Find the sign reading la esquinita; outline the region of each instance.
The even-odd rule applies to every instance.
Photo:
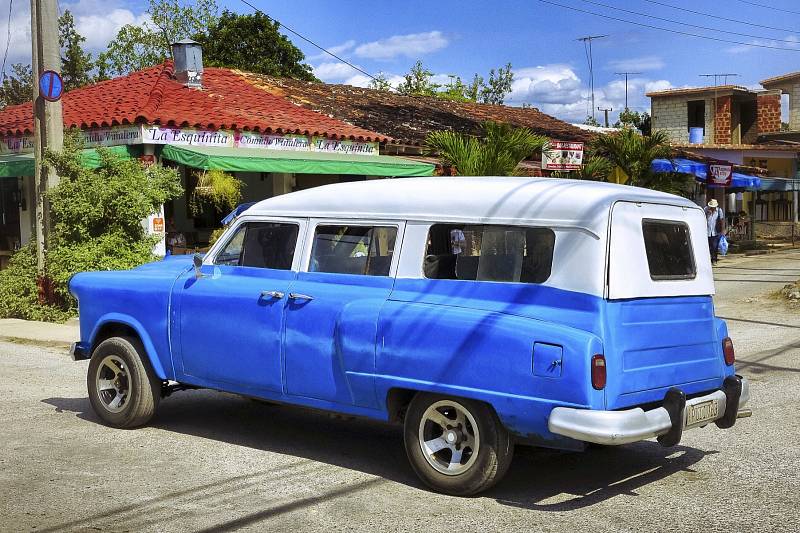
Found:
[[[542,169],[556,171],[566,171],[579,169],[582,164],[584,149],[583,143],[579,142],[552,141],[548,150],[542,153]]]
[[[709,167],[709,181],[711,185],[722,186],[730,186],[732,179],[733,169],[732,165],[711,164]]]

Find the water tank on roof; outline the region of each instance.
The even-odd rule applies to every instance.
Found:
[[[200,44],[195,41],[189,39],[185,39],[172,44],[171,48],[174,61],[174,74],[176,79],[189,87],[202,87],[203,62],[202,57],[202,48]]]
[[[704,128],[700,127],[693,127],[689,129],[689,144],[703,144]]]

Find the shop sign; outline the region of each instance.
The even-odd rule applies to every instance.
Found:
[[[379,143],[345,140],[334,140],[322,137],[314,137],[312,141],[311,150],[315,152],[334,153],[339,153],[355,155],[379,155]]]
[[[720,186],[730,186],[732,179],[733,169],[732,165],[711,164],[709,167],[709,173],[711,178],[710,183],[711,185]]]
[[[232,133],[220,130],[201,130],[189,128],[184,128],[166,127],[151,125],[142,126],[142,143],[149,144],[187,146],[222,147],[232,147],[234,144],[234,137]]]
[[[296,151],[310,151],[310,143],[308,137],[301,135],[278,135],[262,134],[251,132],[237,132],[235,135],[235,146],[238,148],[252,148],[273,150]]]
[[[119,146],[122,145],[141,144],[142,140],[142,132],[140,126],[122,126],[120,127],[105,128],[86,130],[82,130],[84,148]],[[13,154],[30,153],[34,151],[34,136],[13,136],[11,137],[3,137],[0,146],[0,154]]]
[[[579,142],[551,141],[549,149],[542,154],[542,169],[554,171],[565,171],[576,170],[580,168],[582,164],[584,151],[584,144]]]

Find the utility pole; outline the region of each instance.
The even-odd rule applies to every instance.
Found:
[[[613,111],[613,108],[604,108],[598,107],[597,109],[604,112],[605,120],[605,127],[608,128],[610,127],[609,118],[609,112]]]
[[[57,185],[60,180],[55,171],[44,164],[43,158],[46,150],[60,151],[63,146],[63,129],[62,106],[60,101],[48,101],[40,95],[39,80],[44,71],[50,70],[60,74],[61,70],[61,61],[59,41],[57,0],[31,0],[31,12],[33,89],[35,176],[37,265],[40,300],[49,299],[49,285],[44,278],[46,250],[50,226],[49,202],[45,198],[47,190]]]
[[[615,75],[624,75],[625,79],[625,110],[627,111],[629,107],[628,104],[628,81],[629,75],[641,75],[641,72],[616,72]]]
[[[590,78],[590,88],[591,100],[592,118],[595,118],[595,99],[594,88],[593,65],[592,42],[593,40],[608,37],[608,35],[597,35],[593,36],[586,36],[578,38],[577,40],[583,42],[588,63]]]

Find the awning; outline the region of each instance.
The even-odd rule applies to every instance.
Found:
[[[664,159],[657,159],[652,162],[651,167],[653,171],[661,173],[675,172],[694,175],[697,180],[704,183],[706,182],[708,173],[708,164],[687,159],[677,158],[672,160]],[[732,176],[732,180],[729,188],[734,189],[747,189],[751,190],[760,189],[762,186],[761,177],[734,172]]]
[[[796,179],[792,179],[775,177],[761,178],[762,185],[760,190],[765,191],[785,192],[790,191],[800,191],[800,180]]]
[[[165,145],[161,153],[162,158],[195,168],[208,170],[215,169],[231,172],[269,172],[303,174],[355,175],[390,177],[411,176],[429,176],[434,174],[435,165],[393,156],[377,156],[355,155],[332,153],[283,151],[245,148],[203,147],[192,147]]]
[[[0,155],[0,177],[8,177],[31,176],[35,174],[35,165],[34,154],[28,153],[26,154],[16,154]],[[139,156],[142,150],[140,146],[132,145],[130,146],[116,146],[105,149],[123,159],[132,159]],[[81,155],[82,161],[85,167],[94,169],[100,167],[100,156],[97,149],[84,149]]]

